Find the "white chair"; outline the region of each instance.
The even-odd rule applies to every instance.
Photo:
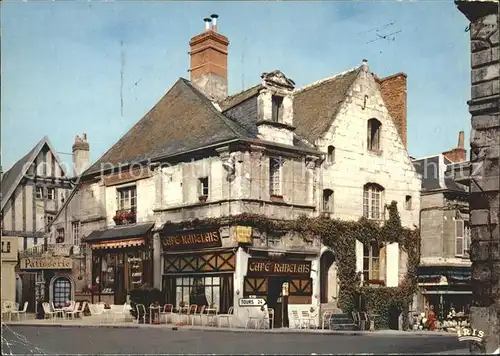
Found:
[[[219,327],[223,326],[222,325],[222,320],[226,320],[228,327],[231,328],[232,326],[232,320],[234,312],[234,309],[232,305],[228,310],[228,313],[226,314],[220,314],[218,315]]]
[[[333,315],[333,311],[329,310],[326,310],[323,314],[321,322],[321,329],[325,330],[325,322],[327,325],[329,330],[330,328],[330,322]]]
[[[52,321],[55,321],[57,318],[57,313],[56,311],[52,311],[48,302],[43,302],[42,304],[43,312],[44,310],[45,319],[52,319]]]
[[[204,305],[203,304],[199,310],[199,313],[194,312],[191,316],[192,325],[196,324],[195,323],[195,319],[199,318],[200,320],[200,325],[203,325],[203,318],[206,306]]]
[[[128,311],[127,304],[122,305],[124,306],[116,305],[112,306],[112,311],[111,309],[112,317],[112,321],[116,323],[117,319],[121,319],[125,320],[126,316],[126,314]]]
[[[294,326],[294,328],[302,328],[302,321],[300,316],[298,312],[298,310],[292,310],[292,319]]]
[[[136,306],[136,310],[137,314],[136,323],[139,323],[140,319],[142,319],[144,324],[146,323],[146,309],[144,305],[142,304],[137,304]],[[142,312],[142,317],[141,315]]]
[[[312,328],[316,328],[316,324],[314,318],[310,315],[309,311],[303,310],[302,311],[302,319],[301,317],[302,325],[303,327],[308,329],[312,327]]]
[[[71,310],[66,310],[65,313],[66,316],[71,316],[71,319],[75,319],[75,316],[79,316],[81,312],[79,309],[80,307],[80,302],[76,302],[73,309]]]
[[[268,328],[273,329],[274,329],[274,325],[275,313],[273,308],[268,308],[268,321],[269,323]]]
[[[100,304],[94,305],[96,304],[92,304],[89,306],[91,313],[91,315],[96,317],[96,318],[100,320],[104,314],[104,304]]]
[[[61,315],[61,318],[65,319],[65,313],[66,309],[64,308],[56,308],[53,301],[52,302],[51,300],[50,305],[52,309],[56,314],[56,316]]]
[[[263,322],[263,318],[264,318],[263,314],[257,316],[253,315],[250,315],[251,311],[251,308],[247,308],[247,319],[245,325],[245,329],[249,329],[248,328],[251,323],[254,323],[254,327],[255,329],[259,329]]]
[[[17,315],[17,318],[19,322],[20,320],[20,315],[24,315],[24,320],[28,319],[27,318],[27,313],[26,315],[28,304],[27,300],[24,304],[23,309],[21,310],[13,310],[11,311],[11,315]]]
[[[174,314],[174,309],[172,304],[165,304],[163,309],[164,310],[160,312],[160,318],[165,318],[165,322],[167,325],[168,321],[168,318],[170,315],[172,322],[174,322],[175,312]]]

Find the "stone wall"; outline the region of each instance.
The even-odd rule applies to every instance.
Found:
[[[456,1],[460,11],[470,20],[471,60],[471,99],[469,103],[469,110],[472,116],[471,149],[471,178],[470,217],[472,240],[471,252],[474,307],[471,313],[471,323],[473,328],[482,330],[486,333],[483,352],[491,353],[500,347],[500,254],[499,207],[500,203],[499,188],[500,121],[499,116],[500,89],[499,34],[498,1],[493,1]]]

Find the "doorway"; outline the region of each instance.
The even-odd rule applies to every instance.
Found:
[[[285,327],[289,327],[288,316],[288,296],[283,297],[282,294],[283,283],[290,281],[287,277],[268,277],[268,291],[267,304],[268,308],[272,308],[274,311],[274,325],[276,328]]]
[[[332,266],[335,261],[334,255],[332,251],[327,250],[321,255],[320,262],[320,303],[328,303],[331,297],[337,297],[337,291],[332,289],[336,289],[337,285],[336,281],[329,281],[329,272]],[[335,279],[337,278],[335,275]]]

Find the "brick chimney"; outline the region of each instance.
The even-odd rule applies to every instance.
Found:
[[[78,176],[82,173],[88,168],[89,164],[89,143],[87,142],[87,138],[86,133],[82,133],[82,137],[76,135],[74,143],[72,147],[73,157],[73,172],[74,176]]]
[[[456,163],[463,162],[467,160],[466,153],[467,152],[464,148],[464,131],[460,131],[458,137],[458,142],[457,147],[451,150],[442,153],[446,158],[454,163]]]
[[[227,62],[229,41],[225,36],[217,32],[217,22],[218,15],[214,14],[209,18],[205,18],[205,32],[195,36],[189,41],[190,49],[190,79],[193,85],[206,95],[210,99],[214,101],[220,101],[226,98],[228,94],[227,71]]]
[[[404,145],[407,149],[407,75],[404,73],[399,73],[383,78],[379,78],[375,76],[375,79],[379,85],[383,99],[402,139]]]

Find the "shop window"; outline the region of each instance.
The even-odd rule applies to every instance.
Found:
[[[376,119],[372,118],[373,119],[368,120],[367,131],[368,136],[367,141],[367,147],[369,151],[376,151],[374,152],[380,151],[381,147],[380,146],[381,126],[382,126],[381,122]]]
[[[105,254],[102,258],[101,272],[102,279],[100,284],[102,293],[114,293],[115,289],[115,276],[117,265],[117,254]]]
[[[363,197],[363,216],[368,219],[377,220],[382,219],[383,193],[384,188],[377,184],[369,183],[364,186]]]
[[[374,241],[368,245],[364,244],[363,263],[363,277],[365,282],[369,280],[380,280],[380,247],[378,242]]]
[[[54,307],[59,308],[64,307],[66,303],[72,299],[72,290],[71,283],[69,279],[65,277],[59,277],[54,280],[53,286],[53,297]]]
[[[281,183],[281,179],[282,159],[270,157],[270,162],[269,172],[270,192],[270,196],[281,196],[282,194]]]

